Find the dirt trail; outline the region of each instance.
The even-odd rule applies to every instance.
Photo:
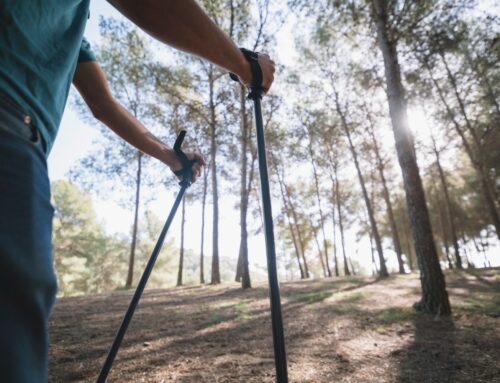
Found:
[[[470,272],[451,272],[446,277],[453,308],[452,318],[439,319],[413,312],[411,306],[419,297],[418,275],[394,276],[382,281],[366,278],[346,278],[286,283],[281,286],[290,382],[311,383],[354,382],[476,382],[500,382],[500,269],[489,269]],[[229,285],[150,290],[145,292],[110,374],[108,382],[214,382],[270,383],[275,381],[268,294],[265,284],[244,292],[233,284]],[[93,382],[96,377],[131,297],[132,290],[63,299],[58,300],[51,322],[50,382]]]

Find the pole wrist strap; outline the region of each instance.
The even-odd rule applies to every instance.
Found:
[[[249,99],[261,99],[263,94],[263,90],[262,86],[263,76],[261,68],[258,62],[258,53],[249,50],[244,48],[239,48],[248,62],[250,63],[252,78],[250,86],[250,91],[247,97]],[[238,76],[230,72],[230,77],[235,81],[239,81]]]

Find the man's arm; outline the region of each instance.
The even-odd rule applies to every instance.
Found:
[[[251,72],[249,64],[234,42],[213,22],[194,0],[107,0],[133,22],[160,41],[179,49],[206,59],[238,76],[243,84],[249,85],[251,81]],[[266,55],[259,55],[259,61],[263,74],[263,88],[267,92],[272,84],[274,77],[274,62]]]
[[[116,100],[113,96],[104,73],[96,61],[90,61],[78,64],[73,80],[73,83],[91,110],[94,116],[121,137],[139,150],[156,158],[166,164],[173,172],[182,168],[181,162],[173,150],[168,146],[160,141]],[[196,153],[186,153],[189,159],[198,161],[192,166],[194,182],[201,172],[201,168],[205,163],[203,157]]]

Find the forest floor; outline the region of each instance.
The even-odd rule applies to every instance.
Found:
[[[357,382],[415,382],[419,383],[500,382],[500,268],[447,273],[446,278],[454,315],[444,319],[417,313],[410,307],[420,296],[420,283],[417,275],[395,275],[385,280],[363,277],[341,278],[283,283],[281,289],[290,382],[310,383]],[[215,383],[232,382],[256,383],[275,382],[272,340],[267,285],[258,285],[244,292],[235,284],[217,286],[208,286],[147,290],[141,300],[109,376],[108,382],[211,382]],[[51,340],[49,382],[91,382],[95,380],[134,291],[118,291],[109,293],[58,299],[50,325]]]

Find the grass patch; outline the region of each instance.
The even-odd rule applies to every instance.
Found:
[[[332,302],[327,306],[322,308],[323,311],[330,314],[343,315],[347,315],[355,313],[359,311],[359,306],[355,304],[350,303],[336,302]]]
[[[466,297],[457,302],[452,302],[452,309],[455,308],[460,311],[464,311],[468,313],[480,314],[487,315],[495,317],[500,317],[500,304],[499,300],[492,297],[487,297],[480,295],[477,298],[473,296]]]
[[[234,306],[236,310],[237,314],[236,320],[241,321],[245,321],[251,319],[251,315],[249,312],[248,306],[244,300],[240,300],[239,303]]]
[[[232,314],[217,312],[213,312],[211,313],[210,313],[207,319],[200,324],[200,327],[203,328],[210,327],[221,323],[227,321],[232,320],[236,317]]]
[[[347,291],[342,292],[342,291],[335,294],[335,299],[342,302],[338,302],[341,303],[355,303],[359,302],[365,298],[366,298],[366,293],[365,293],[358,291],[355,292]]]
[[[415,313],[412,308],[407,307],[401,308],[403,307],[391,307],[378,311],[375,315],[376,319],[381,322],[388,325],[398,323],[410,321],[414,317]]]
[[[307,304],[312,304],[318,302],[320,302],[334,295],[330,292],[326,291],[320,291],[318,292],[303,292],[299,293],[295,296],[295,300],[301,302],[303,302]]]

